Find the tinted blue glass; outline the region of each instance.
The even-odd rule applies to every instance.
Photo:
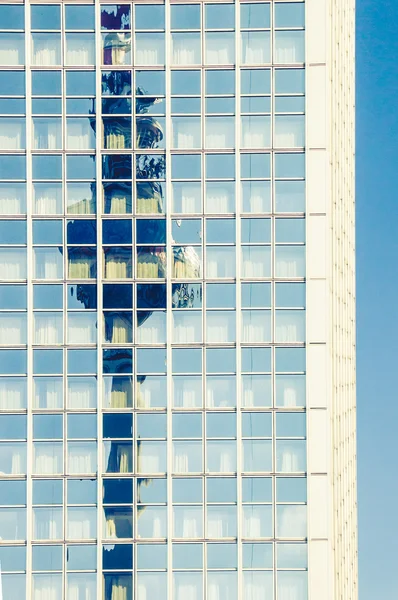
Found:
[[[235,233],[236,223],[235,219],[206,219],[206,243],[235,243]]]
[[[138,569],[167,569],[167,549],[168,549],[166,544],[158,545],[153,544],[151,545],[147,545],[138,544],[137,547],[137,556],[136,560]]]
[[[237,498],[237,480],[234,478],[208,478],[207,483],[207,502],[236,502]]]
[[[33,369],[35,374],[58,374],[63,372],[63,354],[62,350],[33,350]]]
[[[46,99],[32,99],[32,114],[62,114],[62,100],[60,99],[44,98]]]
[[[26,567],[26,547],[4,546],[0,548],[0,561],[1,567],[3,572],[12,571],[25,571]]]
[[[201,71],[172,71],[171,76],[171,93],[174,95],[181,95],[185,96],[192,95],[200,95],[201,91]]]
[[[206,308],[236,308],[236,288],[235,284],[207,284],[206,289]]]
[[[9,99],[0,99],[0,114],[25,114],[25,99],[7,98]]]
[[[66,110],[67,114],[95,114],[96,110],[95,100],[91,98],[80,98],[76,99],[74,98],[72,99],[67,99],[66,106]]]
[[[136,421],[136,432],[137,438],[165,438],[167,434],[167,428],[166,415],[162,414],[138,414]]]
[[[49,179],[49,180],[62,178],[62,156],[57,156],[33,156],[32,161],[33,179]]]
[[[275,92],[279,94],[280,93],[290,93],[288,94],[297,93],[304,93],[305,89],[305,69],[275,69]]]
[[[154,349],[137,349],[137,373],[164,373],[166,370],[166,349]]]
[[[0,309],[7,309],[11,308],[16,309],[26,309],[27,305],[27,287],[23,285],[0,285]]]
[[[235,156],[226,154],[206,154],[206,178],[211,179],[235,178]]]
[[[25,94],[25,72],[21,71],[0,71],[0,88],[3,95],[12,95],[12,96]]]
[[[206,70],[206,95],[224,95],[235,94],[235,70]]]
[[[132,308],[133,304],[133,286],[126,284],[121,284],[117,285],[113,284],[103,284],[103,304],[104,308]]]
[[[66,94],[69,96],[95,96],[95,71],[66,71]]]
[[[305,178],[305,157],[304,153],[300,154],[296,153],[284,154],[275,153],[275,176],[278,178]]]
[[[131,71],[103,71],[101,76],[102,86],[102,94],[107,95],[131,95]]]
[[[208,438],[229,437],[236,437],[236,413],[208,413],[206,417],[206,435]]]
[[[136,155],[136,179],[161,179],[165,178],[166,170],[166,159],[165,155],[153,155],[147,154],[145,155]],[[123,169],[121,172],[121,176],[127,177],[128,171]]]
[[[202,438],[202,414],[174,414],[172,418],[172,433],[174,438]],[[166,430],[165,433],[166,436]]]
[[[26,481],[8,481],[2,480],[0,483],[0,503],[3,505],[22,505],[26,504]]]
[[[102,157],[102,175],[103,179],[131,179],[132,175],[132,159],[131,155],[117,155],[115,156],[109,155]]]
[[[96,570],[97,552],[97,547],[94,545],[67,545],[67,570]]]
[[[96,373],[97,369],[97,351],[94,349],[90,350],[68,350],[68,373],[80,374],[89,373]]]
[[[268,283],[243,283],[241,290],[242,306],[245,308],[254,308],[271,307],[271,285]]]
[[[201,175],[201,155],[173,155],[172,158],[171,167],[172,179],[200,179]]]
[[[0,439],[26,439],[27,434],[26,417],[25,415],[0,415]]]
[[[242,363],[242,370],[249,373],[254,372],[271,372],[271,348],[242,348],[242,353],[241,357]]]
[[[132,225],[131,220],[103,220],[102,225],[102,236],[104,244],[123,243],[132,243]]]
[[[166,243],[166,222],[163,218],[162,220],[158,219],[137,219],[137,243],[142,244],[162,244]]]
[[[167,500],[167,483],[166,479],[137,479],[137,503],[165,503]]]
[[[136,5],[135,10],[135,29],[164,29],[165,23],[164,5],[145,5]]]
[[[242,435],[245,437],[272,437],[272,417],[271,413],[246,413],[246,412],[242,414]]]
[[[32,568],[36,571],[55,571],[62,570],[62,566],[63,546],[59,545],[60,546],[33,546],[32,551]]]
[[[114,544],[110,545],[103,545],[103,569],[132,569],[133,559],[133,548],[131,545]]]
[[[185,4],[181,6],[173,4],[175,5],[171,5],[171,29],[200,29],[201,19],[200,4],[192,5]]]
[[[272,502],[272,478],[243,478],[242,483],[242,498],[243,502]]]
[[[277,502],[307,502],[307,478],[284,478],[280,477],[282,478],[277,478],[277,482],[276,497]]]
[[[96,415],[86,414],[69,414],[67,420],[67,434],[69,439],[96,438],[97,436],[97,419]]]
[[[182,244],[201,243],[202,239],[202,224],[201,220],[197,219],[185,219],[183,220],[176,220],[172,222],[172,238],[174,243]]]
[[[173,551],[173,569],[201,569],[203,566],[203,552],[201,544],[189,544],[185,543],[183,544],[173,544],[172,553]]]
[[[132,373],[132,358],[133,354],[131,349],[120,349],[115,350],[111,349],[103,350],[103,373]]]
[[[275,352],[276,372],[301,372],[305,371],[305,348],[276,348]]]
[[[87,309],[93,309],[97,308],[97,286],[90,284],[79,284],[75,285],[68,285],[68,308]]]
[[[102,29],[112,30],[129,29],[131,28],[131,23],[130,6],[126,5],[111,5],[107,6],[101,6],[101,25]]]
[[[271,73],[269,69],[241,69],[241,94],[271,94]]]
[[[304,27],[305,15],[304,2],[298,3],[287,2],[282,4],[275,4],[275,27],[284,27],[282,28],[291,27]]]
[[[67,244],[96,244],[96,220],[72,220],[67,222]]]
[[[12,596],[20,598],[26,598],[26,575],[22,574],[4,574],[2,577],[3,593],[4,597]]]
[[[270,4],[260,3],[241,3],[241,28],[270,28]]]
[[[62,84],[61,71],[32,71],[32,95],[41,95],[48,96],[61,95],[62,91]]]
[[[177,98],[173,98],[171,104],[171,110],[172,114],[200,114],[201,110],[201,98],[183,97],[183,98],[179,97]]]
[[[283,413],[278,413],[276,416],[276,436],[279,437],[291,438],[292,437],[305,437],[306,433],[306,417],[305,413],[290,413],[287,412]]]
[[[62,245],[62,231],[63,229],[61,220],[35,220],[33,223],[33,244],[53,244]]]
[[[130,477],[129,479],[103,479],[103,504],[127,504],[132,503],[133,499],[133,481]]]
[[[63,480],[33,480],[33,504],[44,504],[54,505],[63,503]]]
[[[187,479],[173,479],[173,502],[178,503],[201,503],[203,500],[203,494],[202,481],[199,479],[194,479],[191,478]]]
[[[272,568],[273,564],[272,544],[249,544],[245,543],[243,546],[243,567],[257,569]]]
[[[63,289],[62,285],[34,285],[33,292],[33,302],[34,308],[39,309],[62,309],[63,305]]]
[[[54,29],[58,30],[61,28],[60,13],[60,5],[31,5],[31,29]]]
[[[5,30],[12,29],[24,29],[24,5],[17,6],[10,4],[6,4],[4,5],[0,5],[0,28]]]
[[[82,156],[67,156],[67,179],[95,179],[96,175],[95,168],[95,156],[86,155]]]
[[[137,284],[137,308],[166,308],[166,284]]]
[[[103,438],[131,438],[133,434],[133,424],[132,415],[124,414],[113,414],[109,413],[103,415]]]
[[[236,355],[235,348],[208,348],[206,351],[206,369],[208,373],[236,372]]]
[[[241,219],[241,241],[244,243],[267,243],[271,242],[271,219]]]
[[[131,114],[131,100],[127,98],[125,99],[118,98],[116,99],[102,99],[102,114]]]
[[[173,370],[174,373],[200,373],[202,370],[202,353],[201,349],[178,349],[176,348],[172,350]]]
[[[208,544],[207,547],[208,554],[207,555],[207,564],[208,568],[221,568],[219,569],[236,568],[237,566],[237,544],[223,544],[222,552],[220,552],[220,546],[217,544]]]
[[[63,435],[63,419],[62,415],[33,415],[33,437],[36,439],[62,439]]]
[[[140,88],[146,95],[150,95],[161,96],[165,94],[165,71],[136,71],[135,75],[136,79],[136,88]]]
[[[97,500],[97,480],[88,479],[72,479],[67,481],[67,500],[68,504],[96,504]]]
[[[19,180],[26,180],[26,156],[14,156],[0,155],[0,179],[3,180]]]
[[[217,4],[214,3],[210,4],[205,4],[205,24],[206,28],[216,29],[225,28],[234,28],[235,24],[235,13],[233,4]]]
[[[26,221],[8,220],[0,220],[0,244],[26,244]]]
[[[276,283],[275,288],[276,306],[281,307],[305,307],[305,295],[306,289],[304,283]]]
[[[0,374],[25,374],[27,370],[27,354],[26,350],[0,350]]]
[[[95,25],[95,20],[94,5],[87,5],[77,6],[65,5],[65,28],[68,30],[90,29],[94,29]]]
[[[256,178],[254,179],[271,178],[271,167],[270,154],[241,154],[241,177],[244,178]]]

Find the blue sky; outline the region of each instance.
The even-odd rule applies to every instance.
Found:
[[[398,0],[357,0],[357,293],[358,475],[360,600],[398,600],[398,451],[397,447],[398,401],[398,303],[398,62]]]

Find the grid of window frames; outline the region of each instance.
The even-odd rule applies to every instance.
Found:
[[[3,597],[40,600],[146,600],[307,599],[306,494],[305,319],[304,1],[156,3],[0,3],[0,560]]]

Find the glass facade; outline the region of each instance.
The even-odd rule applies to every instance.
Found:
[[[307,600],[307,547],[305,289],[305,130],[304,1],[241,2],[48,3],[0,4],[0,568],[3,599],[64,600],[264,600]]]

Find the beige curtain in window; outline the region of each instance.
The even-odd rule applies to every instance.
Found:
[[[83,279],[90,278],[90,269],[91,263],[90,259],[86,257],[73,256],[68,259],[68,272],[69,278],[74,279]]]

